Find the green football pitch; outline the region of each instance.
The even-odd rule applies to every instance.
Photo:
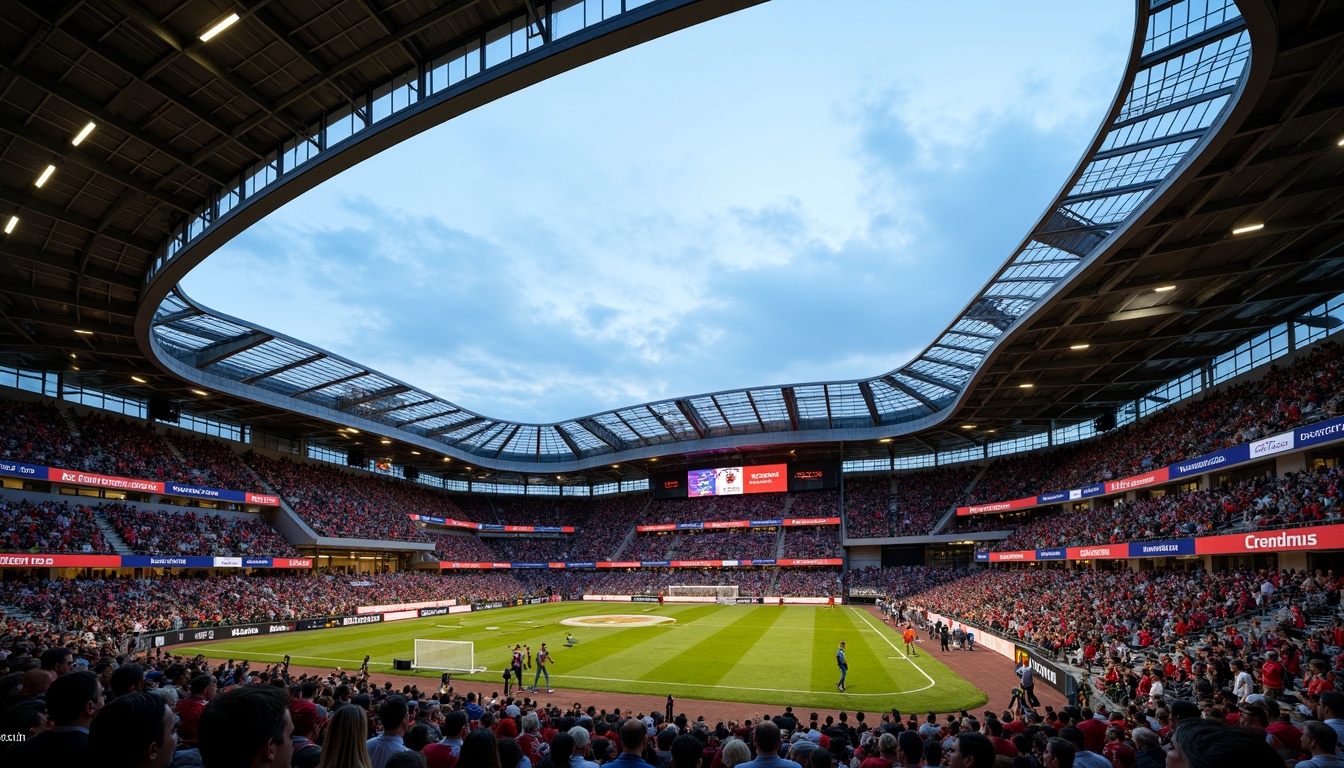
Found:
[[[413,659],[414,639],[467,640],[474,642],[475,664],[488,670],[474,675],[453,675],[457,690],[502,690],[501,670],[508,664],[514,644],[530,645],[534,653],[543,641],[553,653],[552,687],[821,708],[950,712],[979,706],[988,700],[985,694],[926,653],[908,659],[899,636],[870,613],[851,607],[666,605],[563,602],[370,625],[175,647],[174,653],[200,653],[215,658],[251,659],[254,667],[290,656],[292,665],[355,669],[369,653],[371,672],[390,673],[393,658]],[[845,693],[837,692],[836,647],[845,640],[850,668]],[[618,616],[671,620],[652,626],[624,626]],[[410,674],[438,678],[438,671],[419,670]],[[579,641],[572,648],[564,645],[567,631]],[[527,671],[525,681],[530,684],[535,670]]]

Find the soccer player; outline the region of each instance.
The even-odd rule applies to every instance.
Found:
[[[835,601],[835,597],[832,595],[828,597],[828,610],[834,610],[836,604]]]
[[[537,683],[543,674],[547,681],[547,693],[554,693],[550,686],[549,672],[547,668],[552,661],[552,659],[545,643],[542,643],[536,655],[536,671],[532,688],[532,692],[538,692],[538,687]]]
[[[523,668],[524,664],[521,646],[516,644],[514,647],[511,663],[514,678],[517,682],[518,687],[521,688],[523,679]]]
[[[665,598],[665,594],[663,590],[660,590],[658,594],[658,603],[660,606],[664,605]]]
[[[903,636],[907,655],[914,656],[918,655],[915,649],[916,633],[912,625],[908,625],[904,631]]]
[[[848,668],[847,658],[845,650],[845,641],[840,641],[836,656],[837,663],[840,670],[840,678],[837,684],[837,690],[844,692],[846,688],[845,684]]]

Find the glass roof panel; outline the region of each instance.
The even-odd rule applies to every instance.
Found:
[[[819,419],[828,420],[829,416],[824,385],[808,385],[794,388],[796,401],[800,419],[805,420]]]
[[[699,416],[711,429],[727,427],[727,423],[714,401],[708,396],[690,398],[690,402]]]

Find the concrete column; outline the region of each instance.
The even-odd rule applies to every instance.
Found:
[[[1276,470],[1278,475],[1282,477],[1289,473],[1296,472],[1300,472],[1306,469],[1306,452],[1296,452],[1276,458]]]

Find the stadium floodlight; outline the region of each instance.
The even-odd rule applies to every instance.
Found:
[[[1018,387],[1022,389],[1031,389],[1035,387],[1034,383],[1029,382],[1019,383]]]
[[[1156,287],[1155,286],[1154,291],[1159,293],[1163,293],[1172,291],[1176,289],[1177,285],[1166,285],[1162,286]]]
[[[1091,345],[1088,343],[1078,343],[1070,345],[1069,349],[1077,351],[1089,349]]]
[[[48,164],[34,184],[39,188],[43,186],[51,177],[54,173],[56,169],[55,165]]]
[[[77,146],[81,143],[92,133],[95,128],[95,123],[90,120],[72,140],[71,143],[73,146]]]
[[[1265,223],[1256,223],[1235,228],[1231,231],[1233,235],[1238,235],[1261,230],[1265,227]]]
[[[238,21],[240,17],[237,13],[231,13],[210,27],[198,37],[203,42],[207,42],[231,26]]]
[[[5,234],[11,234],[15,229],[19,221],[18,215],[11,215],[6,224],[4,230]]]

